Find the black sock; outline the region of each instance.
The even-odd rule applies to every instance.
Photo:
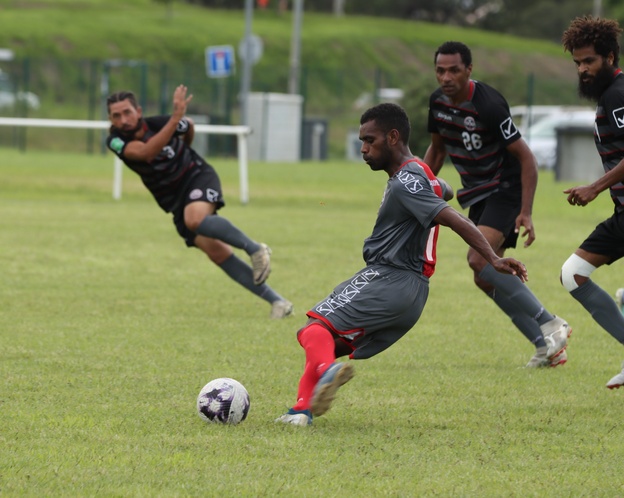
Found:
[[[513,275],[498,272],[489,264],[480,272],[479,277],[494,287],[497,291],[502,293],[510,300],[521,310],[536,321],[540,326],[545,323],[554,319],[554,318],[542,305],[527,286],[517,277]]]
[[[592,281],[588,280],[587,282],[570,292],[570,293],[591,315],[595,321],[618,341],[624,344],[624,317],[615,302],[609,294]]]
[[[253,273],[251,267],[241,260],[233,254],[228,259],[219,266],[228,276],[251,292],[268,302],[271,303],[280,300],[284,299],[265,283],[261,285],[255,285],[253,281]]]
[[[514,324],[529,341],[537,347],[545,347],[546,345],[542,332],[539,325],[536,320],[531,317],[516,306],[514,302],[501,293],[495,290],[488,294],[505,314],[509,316]]]
[[[198,235],[220,240],[232,246],[243,250],[250,255],[259,250],[261,246],[252,240],[230,222],[226,219],[215,215],[208,215],[201,222],[196,231]]]

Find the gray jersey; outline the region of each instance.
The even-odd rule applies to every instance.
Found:
[[[399,171],[388,181],[372,234],[364,242],[363,256],[367,265],[380,264],[387,265],[420,273],[427,277],[434,273],[436,258],[436,245],[439,227],[432,222],[435,216],[448,205],[442,198],[442,188],[428,166],[414,159],[405,163]]]
[[[336,286],[331,294],[317,304],[307,313],[308,317],[320,320],[354,350],[349,356],[354,359],[370,358],[384,350],[397,341],[414,326],[421,314],[428,296],[428,279],[433,273],[435,268],[438,227],[433,221],[437,214],[449,205],[442,199],[443,189],[427,165],[414,159],[407,162],[388,182],[381,204],[373,232],[364,244],[364,256],[367,266],[351,278]]]

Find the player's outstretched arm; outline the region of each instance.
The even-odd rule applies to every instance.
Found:
[[[125,149],[125,156],[130,159],[148,162],[152,161],[161,151],[167,144],[175,132],[179,121],[184,117],[188,104],[192,98],[192,95],[187,96],[187,87],[183,85],[179,85],[174,92],[173,97],[173,112],[169,120],[162,129],[146,142],[135,140],[129,143]]]
[[[524,264],[512,258],[500,258],[493,250],[487,240],[474,224],[473,222],[449,206],[445,208],[435,217],[434,221],[439,224],[450,228],[454,231],[469,245],[485,258],[497,271],[518,276],[523,282],[527,281],[528,277]]]

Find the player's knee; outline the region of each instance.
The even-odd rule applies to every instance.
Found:
[[[196,215],[193,213],[185,213],[184,222],[187,228],[192,232],[196,232],[199,226],[205,217],[206,216]]]
[[[494,290],[494,288],[491,284],[479,277],[477,273],[475,273],[474,278],[474,282],[477,287],[485,293],[488,294]]]
[[[565,289],[570,292],[578,288],[582,284],[588,280],[591,274],[595,269],[597,268],[576,254],[572,254],[564,263],[561,270],[560,280]]]
[[[470,250],[467,256],[467,261],[469,266],[477,276],[487,264],[487,261],[478,253],[476,251]]]

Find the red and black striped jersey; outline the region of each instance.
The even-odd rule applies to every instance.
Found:
[[[619,68],[615,74],[614,80],[601,96],[597,104],[594,136],[597,150],[601,157],[605,173],[611,170],[624,159],[624,75]],[[610,194],[616,206],[624,205],[624,184],[620,182],[610,187]]]
[[[175,132],[167,144],[151,162],[134,161],[126,157],[124,153],[126,144],[136,139],[126,137],[112,128],[107,140],[107,146],[131,169],[138,174],[161,208],[167,212],[171,211],[178,201],[180,187],[189,179],[191,173],[199,172],[197,167],[205,161],[191,148],[186,145],[182,136],[188,131],[189,123],[185,117],[179,121]],[[145,132],[142,141],[147,142],[163,128],[171,116],[154,116],[144,118],[143,126]]]
[[[506,147],[521,138],[521,134],[513,122],[507,101],[497,90],[482,82],[470,80],[470,98],[459,104],[453,104],[439,87],[430,97],[428,124],[428,132],[441,135],[449,158],[459,173],[463,188],[457,192],[457,198],[461,206],[465,208],[487,197],[498,190],[500,184],[503,180],[520,184],[520,164],[517,158],[507,151]]]

